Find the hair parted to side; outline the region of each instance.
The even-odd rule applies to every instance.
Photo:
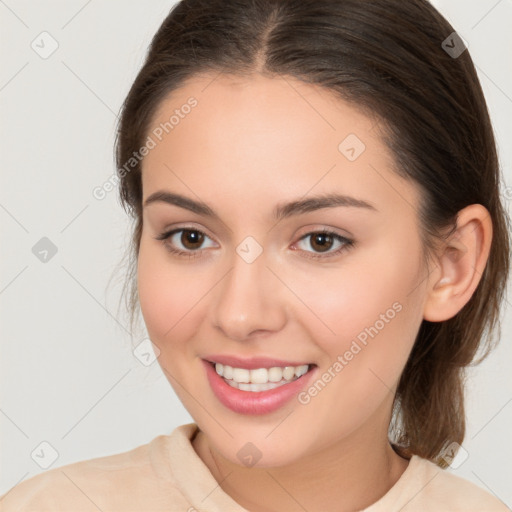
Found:
[[[446,443],[462,443],[465,433],[464,394],[464,371],[481,351],[480,362],[500,338],[500,307],[506,291],[510,259],[509,220],[500,197],[500,172],[493,132],[483,93],[468,50],[453,59],[440,45],[455,29],[425,0],[183,0],[174,6],[153,38],[146,59],[123,104],[116,142],[116,154],[121,202],[134,221],[127,285],[132,324],[137,305],[136,266],[142,228],[142,191],[140,162],[129,173],[119,171],[146,140],[150,120],[164,98],[194,76],[210,72],[230,74],[249,78],[256,73],[271,77],[288,76],[326,89],[378,119],[383,130],[383,138],[394,157],[397,174],[420,185],[423,200],[418,211],[427,258],[446,229],[453,228],[459,210],[476,202],[489,210],[493,226],[493,239],[488,263],[473,297],[455,317],[440,323],[423,321],[396,393],[390,437],[397,450],[409,458],[413,453],[447,467],[441,455]]]

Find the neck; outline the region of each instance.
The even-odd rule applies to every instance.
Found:
[[[194,448],[223,490],[243,507],[254,512],[300,511],[345,512],[364,509],[382,497],[395,484],[407,467],[408,461],[397,455],[388,441],[387,434],[390,417],[380,422],[379,428],[375,428],[375,418],[349,436],[338,440],[321,451],[307,455],[286,465],[266,468],[240,466],[225,458],[211,446],[203,432],[199,431],[193,441]]]

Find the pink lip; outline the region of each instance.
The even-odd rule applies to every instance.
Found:
[[[298,362],[286,361],[278,359],[263,357],[241,358],[234,356],[222,355],[212,355],[202,358],[208,361],[222,364],[237,368],[252,369],[277,367],[294,366],[301,366],[305,364],[311,364],[308,362]]]
[[[270,390],[258,392],[243,391],[235,388],[227,384],[222,377],[217,374],[213,365],[210,361],[202,360],[206,371],[208,380],[213,391],[220,402],[225,406],[236,413],[257,415],[270,413],[277,410],[294,397],[303,389],[307,386],[315,374],[317,367],[315,366],[305,374],[293,381]],[[264,359],[266,362],[271,361],[273,366],[300,366],[300,364],[274,364],[275,360]],[[261,365],[261,360],[259,360],[257,365],[252,368],[258,368],[265,367],[267,364]],[[237,361],[236,367],[243,367]]]

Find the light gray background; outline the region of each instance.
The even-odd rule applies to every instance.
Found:
[[[51,467],[129,450],[192,420],[176,397],[156,362],[147,367],[134,357],[125,314],[117,311],[121,273],[109,285],[109,280],[123,254],[131,227],[118,202],[116,189],[100,202],[91,193],[114,173],[113,145],[117,112],[140,66],[151,38],[174,2],[166,1],[87,0],[32,2],[25,0],[0,0],[0,24],[2,63],[0,71],[1,147],[0,221],[1,395],[0,409],[1,455],[0,493],[44,470],[40,465],[51,462],[52,448],[40,444],[47,441],[59,455]],[[468,433],[463,446],[470,456],[454,472],[490,490],[512,508],[512,449],[510,438],[512,424],[511,333],[511,307],[506,303],[501,346],[471,374],[467,401]],[[512,197],[511,155],[512,111],[512,33],[512,2],[508,0],[435,0],[435,4],[467,42],[485,91],[497,135],[506,188],[504,195],[509,210]],[[57,253],[44,264],[32,253],[33,246],[44,236],[57,246]],[[40,33],[46,30],[60,46],[45,60],[30,47],[33,41],[45,52],[52,42]],[[144,330],[134,338],[135,345],[144,338]]]

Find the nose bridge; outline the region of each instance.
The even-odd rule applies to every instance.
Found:
[[[284,306],[278,302],[280,294],[276,293],[277,281],[267,266],[269,262],[266,253],[261,245],[252,237],[246,237],[236,248],[231,260],[231,268],[220,284],[214,305],[214,323],[228,337],[239,340],[243,340],[250,336],[252,332],[277,330],[281,328],[285,319]]]

